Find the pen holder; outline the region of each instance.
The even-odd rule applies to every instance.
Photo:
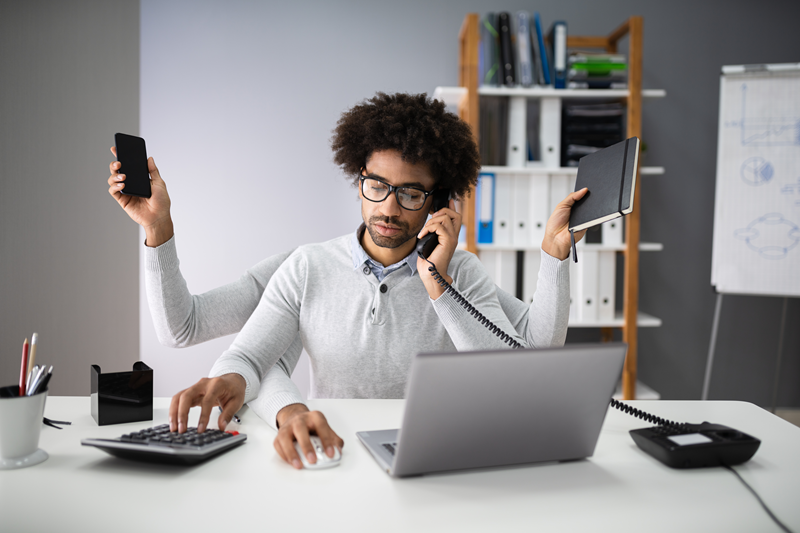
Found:
[[[0,388],[0,470],[24,468],[38,464],[48,459],[48,453],[38,448],[47,390],[31,396],[19,396],[19,384]]]
[[[142,361],[134,363],[132,371],[102,374],[100,367],[96,365],[91,365],[91,414],[99,426],[114,424],[153,420],[153,370]]]

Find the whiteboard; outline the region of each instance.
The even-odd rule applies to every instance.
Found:
[[[724,67],[720,85],[720,106],[711,283],[721,293],[791,296],[800,296],[800,64],[754,67]]]

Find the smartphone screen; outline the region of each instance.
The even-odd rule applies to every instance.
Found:
[[[143,138],[120,133],[115,133],[115,143],[117,154],[117,159],[121,164],[120,173],[126,176],[124,189],[121,194],[150,198],[151,194],[150,178],[147,166],[147,159],[145,143]]]

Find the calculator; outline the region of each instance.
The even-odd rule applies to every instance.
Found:
[[[232,431],[225,432],[217,429],[209,429],[199,434],[196,427],[191,427],[184,433],[171,432],[168,423],[131,433],[112,439],[82,439],[80,444],[98,448],[116,457],[141,461],[191,465],[199,463],[242,444],[247,439],[247,435]]]

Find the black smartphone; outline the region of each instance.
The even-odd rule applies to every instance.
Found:
[[[145,142],[143,138],[120,133],[115,133],[115,145],[117,153],[117,159],[121,164],[120,173],[125,175],[125,186],[121,192],[123,194],[147,198],[151,198],[151,188],[148,168]]]
[[[426,260],[438,244],[438,236],[434,233],[429,233],[419,240],[416,247],[417,253],[423,257]],[[435,212],[449,206],[450,194],[449,189],[438,189],[433,195],[432,211]]]

